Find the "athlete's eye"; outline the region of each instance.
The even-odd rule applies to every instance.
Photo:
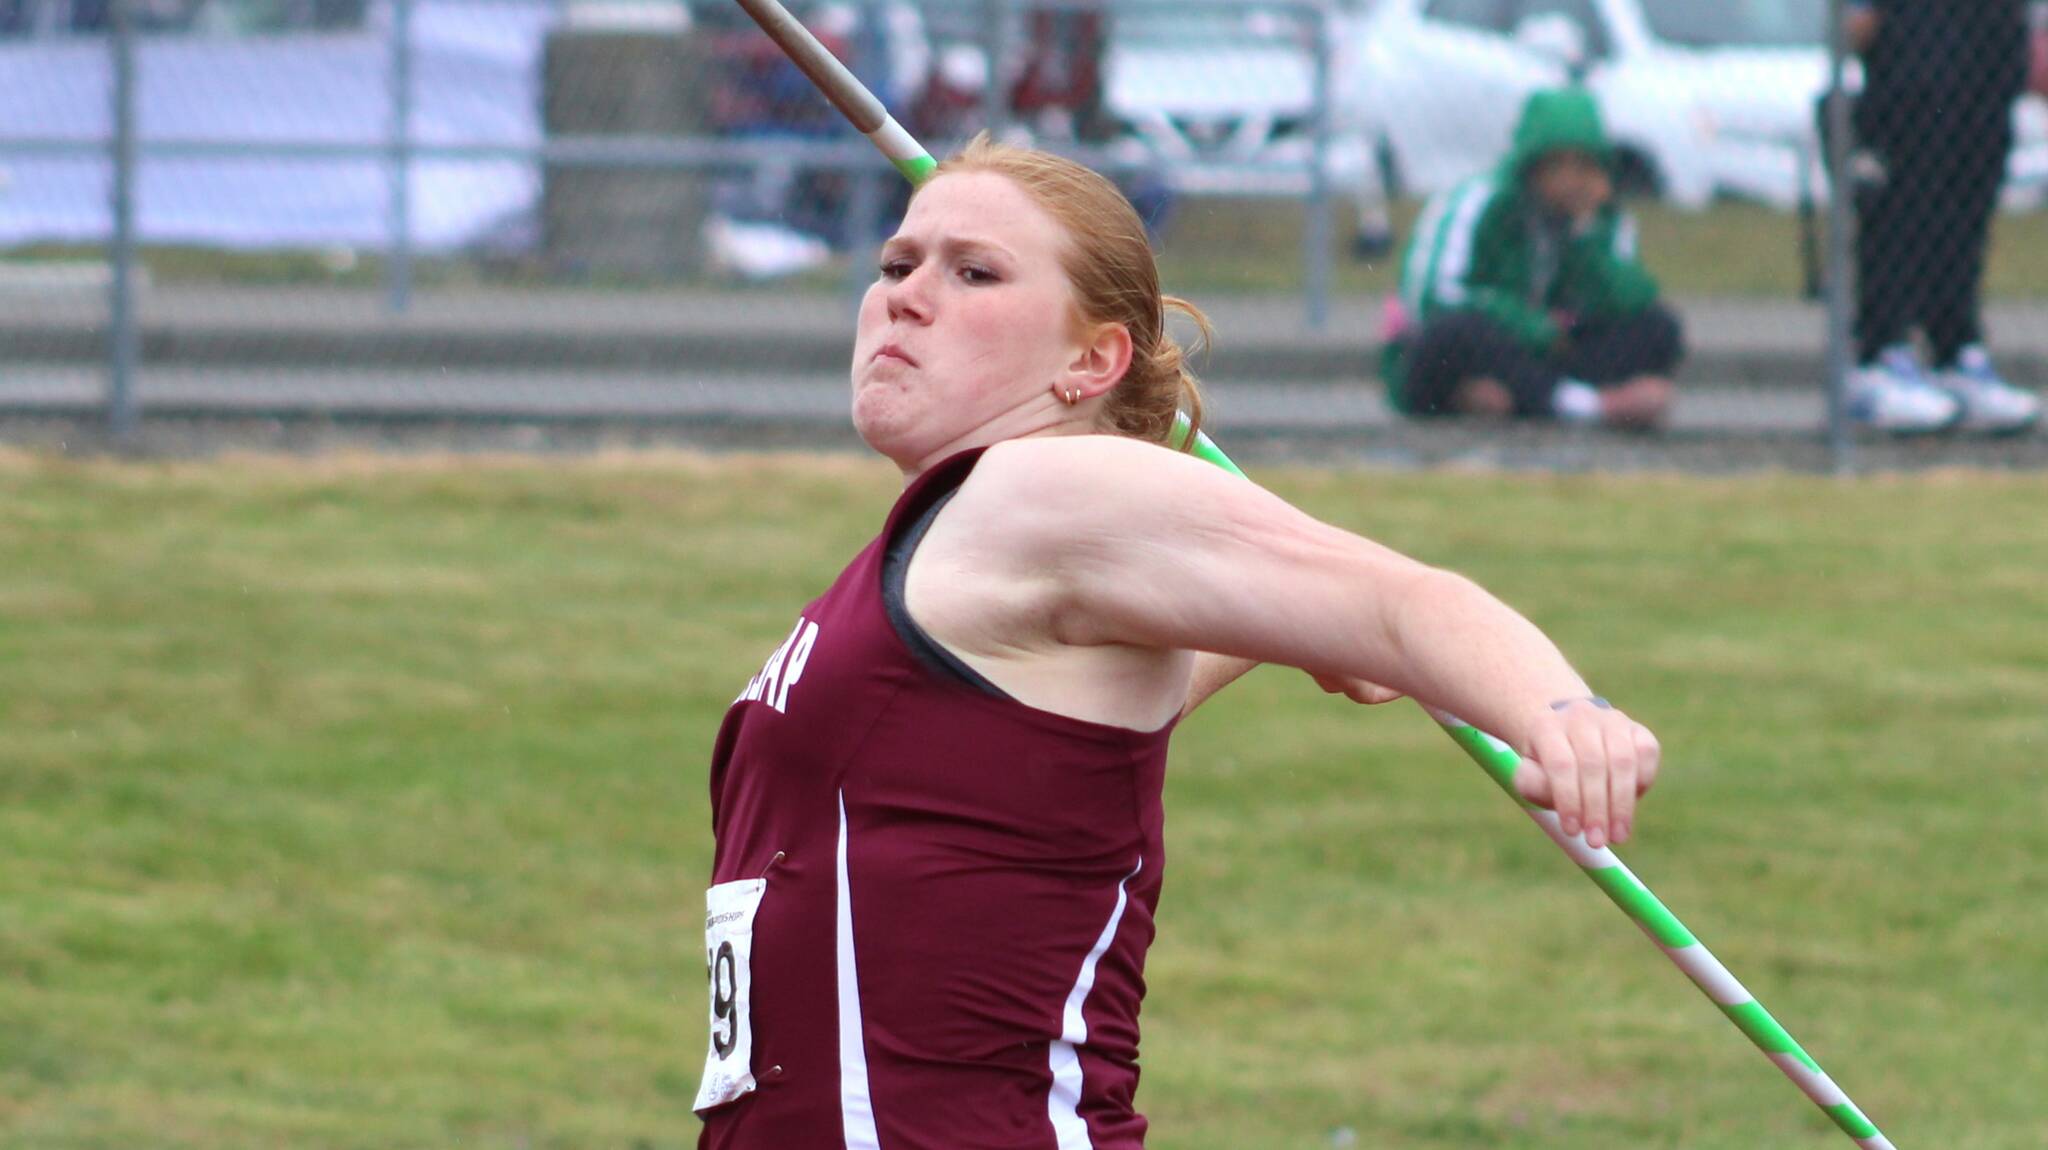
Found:
[[[879,270],[880,278],[893,281],[899,281],[907,276],[914,268],[914,263],[907,258],[899,257],[885,260],[881,263]]]
[[[971,284],[980,285],[991,284],[999,282],[1000,278],[994,271],[979,265],[967,264],[961,266],[959,273],[962,279]]]

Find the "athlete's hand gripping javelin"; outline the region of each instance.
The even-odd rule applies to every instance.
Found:
[[[1589,698],[1557,701],[1566,705],[1550,708],[1552,715],[1537,715],[1537,730],[1529,747],[1517,748],[1535,768],[1517,771],[1514,784],[1520,796],[1542,808],[1558,810],[1561,819],[1566,816],[1556,797],[1564,783],[1568,805],[1575,799],[1582,813],[1590,801],[1578,763],[1600,761],[1578,750],[1598,743],[1604,750],[1608,737],[1622,738],[1621,753],[1604,756],[1611,769],[1605,785],[1592,788],[1605,797],[1612,843],[1624,842],[1634,831],[1634,804],[1654,785],[1661,763],[1661,745],[1649,729]],[[1256,661],[1206,654],[1198,660],[1183,714],[1190,714],[1221,689],[1258,665]],[[1380,705],[1408,697],[1405,691],[1362,677],[1309,672],[1321,689],[1363,705]],[[1593,816],[1585,812],[1572,822],[1586,825],[1591,843]]]

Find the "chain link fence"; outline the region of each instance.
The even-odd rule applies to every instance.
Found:
[[[2009,386],[1992,354],[1981,299],[2000,204],[2039,210],[2048,175],[2048,8],[2015,0],[1980,0],[1941,6],[1867,2],[1849,5],[1844,35],[1863,63],[1862,83],[1845,117],[1851,140],[1845,175],[1859,225],[1854,245],[1854,361],[1848,397],[1866,421],[1915,432],[1958,423],[1963,429],[1996,433],[2024,430],[2040,415],[2037,396]],[[2035,292],[2048,282],[2035,263],[2031,280]]]
[[[727,0],[0,0],[0,350],[0,406],[19,411],[106,412],[118,430],[153,411],[844,423],[841,390],[854,301],[906,189]],[[984,129],[1071,153],[1115,177],[1155,231],[1169,288],[1213,308],[1222,338],[1209,367],[1224,427],[1403,427],[1418,410],[1384,351],[1460,301],[1504,273],[1439,257],[1500,254],[1460,233],[1453,200],[1510,160],[1528,95],[1574,82],[1590,95],[1604,132],[1604,173],[1618,206],[1602,242],[1648,271],[1677,331],[1609,333],[1624,347],[1680,337],[1683,362],[1537,358],[1546,380],[1511,387],[1516,405],[1547,417],[1537,389],[1637,368],[1677,374],[1680,426],[1819,428],[1833,374],[1852,384],[1910,342],[1925,369],[1954,369],[1980,341],[2011,383],[2048,383],[2047,6],[2014,0],[1899,6],[1814,0],[1207,0],[844,0],[795,7],[934,153]],[[1561,347],[1596,311],[1568,280],[1572,235],[1508,249],[1507,294]],[[1833,196],[1822,97],[1836,72],[1856,100],[1841,104],[1847,197]],[[1835,33],[1863,53],[1830,66]],[[1522,361],[1450,367],[1527,374]],[[1930,10],[1959,22],[1912,28]]]

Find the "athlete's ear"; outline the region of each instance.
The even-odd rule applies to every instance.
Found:
[[[1083,400],[1108,392],[1123,379],[1131,364],[1133,347],[1128,329],[1122,323],[1106,322],[1082,329],[1072,358],[1063,372],[1060,388],[1074,388]]]

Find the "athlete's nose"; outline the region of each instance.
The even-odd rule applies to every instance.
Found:
[[[929,293],[930,265],[926,263],[915,268],[902,278],[889,283],[885,289],[885,300],[891,320],[908,320],[920,323],[928,322],[933,311]]]

